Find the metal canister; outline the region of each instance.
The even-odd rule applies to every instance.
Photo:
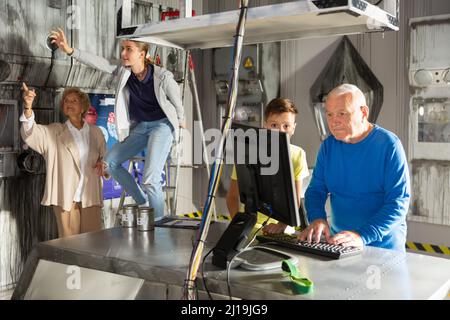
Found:
[[[149,207],[140,207],[138,212],[137,223],[137,229],[140,231],[149,231],[154,230],[154,209]]]
[[[129,228],[136,227],[137,223],[137,216],[138,206],[133,204],[129,204],[131,205],[124,205],[122,211],[122,220],[121,218],[122,227],[127,227]]]

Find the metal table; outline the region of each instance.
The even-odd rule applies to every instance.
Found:
[[[195,232],[191,230],[170,228],[157,228],[149,232],[141,232],[135,229],[115,228],[41,243],[36,246],[27,261],[22,275],[13,295],[12,299],[32,299],[36,298],[53,299],[65,299],[80,298],[55,280],[59,278],[65,279],[71,276],[69,266],[78,266],[86,270],[85,285],[93,295],[86,293],[81,298],[116,298],[102,293],[121,292],[120,298],[139,299],[180,299]],[[331,260],[282,248],[276,248],[294,254],[299,258],[299,268],[304,275],[314,281],[314,292],[304,295],[293,294],[289,283],[280,268],[269,271],[248,271],[238,268],[231,271],[231,287],[233,297],[244,299],[442,299],[447,295],[450,287],[450,260],[412,253],[402,253],[378,248],[366,247],[361,255],[339,260]],[[209,256],[205,266],[205,276],[209,290],[214,293],[214,298],[228,298],[226,270],[220,270],[211,264]],[[214,246],[227,224],[215,223],[210,227],[210,235],[207,240],[205,252]],[[137,282],[124,286],[122,291],[120,282],[122,278]],[[203,290],[203,282],[199,281],[200,298],[207,298]],[[94,270],[99,273],[88,276],[88,272]],[[125,286],[130,293],[124,295]],[[103,278],[102,274],[113,278]]]

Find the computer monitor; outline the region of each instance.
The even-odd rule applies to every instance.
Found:
[[[226,267],[226,263],[244,246],[257,221],[256,216],[258,211],[270,217],[293,227],[306,227],[306,218],[303,210],[299,211],[294,180],[293,168],[290,158],[290,146],[288,134],[278,131],[258,128],[242,124],[232,123],[234,150],[234,159],[240,198],[245,207],[245,212],[237,214],[233,219],[213,250],[213,264],[220,267]]]
[[[294,180],[293,169],[290,157],[289,136],[285,133],[278,131],[253,127],[241,124],[234,123],[232,127],[234,134],[234,159],[240,198],[245,207],[246,213],[253,213],[260,212],[288,225],[296,227],[301,225]]]

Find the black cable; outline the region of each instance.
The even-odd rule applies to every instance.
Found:
[[[373,5],[377,6],[383,2],[385,0],[381,0],[379,1],[375,4]]]
[[[204,287],[207,293],[210,300],[213,300],[212,296],[207,286],[204,274],[204,264],[206,259],[213,251],[213,249],[211,249],[204,257],[202,261],[201,270],[202,279]]]
[[[50,76],[53,70],[55,55],[56,50],[52,50],[51,56],[51,60],[48,74],[47,75],[45,82],[44,87],[46,87],[48,86],[48,82],[50,78]]]

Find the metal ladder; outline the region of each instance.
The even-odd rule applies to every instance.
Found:
[[[163,186],[163,190],[166,194],[166,198],[165,200],[166,204],[166,208],[170,216],[176,214],[176,206],[174,207],[170,200],[171,200],[170,193],[177,190],[177,186],[172,186],[170,182],[170,166],[174,167],[170,163],[171,160],[169,156],[166,161],[164,171],[165,179],[165,183]],[[120,198],[119,203],[115,215],[115,219],[114,226],[116,227],[120,226],[121,216],[121,211],[122,211],[126,196],[126,191],[127,190],[123,189]],[[139,162],[145,162],[145,157],[137,156],[129,159],[128,172],[131,174],[137,175],[136,170]],[[171,148],[176,147],[176,144],[173,144]],[[176,175],[177,177],[179,168],[177,168]],[[174,211],[171,209],[174,208]],[[138,181],[135,182],[138,183]]]

